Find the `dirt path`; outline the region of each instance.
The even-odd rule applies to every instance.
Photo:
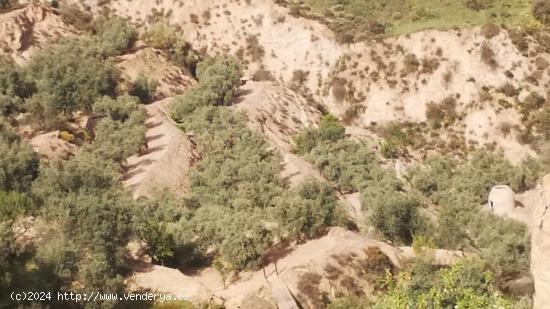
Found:
[[[134,189],[134,197],[138,198],[143,196],[148,197],[157,189],[167,189],[178,195],[184,193],[187,182],[187,175],[192,165],[200,158],[196,150],[192,139],[175,126],[168,117],[166,111],[171,97],[146,106],[148,117],[146,122],[147,130],[146,135],[147,149],[140,154],[128,158],[127,163],[128,168],[124,175],[124,184]]]

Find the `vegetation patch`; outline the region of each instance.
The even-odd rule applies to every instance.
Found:
[[[312,0],[298,1],[288,0],[287,4],[295,15],[316,19],[328,25],[336,33],[336,37],[342,44],[382,36],[404,35],[427,29],[448,29],[470,27],[489,23],[502,24],[512,27],[524,25],[534,14],[541,22],[545,20],[545,10],[547,1],[541,0],[539,4],[535,5],[533,13],[529,1],[492,0],[410,1],[392,0],[383,2],[372,0],[351,0],[347,1],[331,0]]]

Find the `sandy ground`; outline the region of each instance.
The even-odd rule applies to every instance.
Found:
[[[150,80],[154,81],[158,84],[154,95],[156,99],[162,99],[184,93],[186,89],[196,84],[196,81],[192,78],[190,73],[186,72],[170,63],[162,54],[159,50],[143,46],[139,41],[135,51],[116,58],[117,66],[122,72],[122,83],[131,83],[137,79],[140,75],[146,76]]]

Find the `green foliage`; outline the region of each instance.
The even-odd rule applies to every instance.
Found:
[[[273,214],[278,222],[286,222],[279,233],[282,235],[296,235],[300,237],[314,237],[319,236],[324,231],[327,226],[341,225],[345,223],[345,214],[342,212],[343,208],[339,206],[335,196],[333,190],[329,185],[312,180],[308,180],[292,191],[287,195],[278,197],[275,202],[276,207],[273,208]]]
[[[319,137],[324,141],[335,142],[344,138],[345,136],[345,129],[335,116],[329,114],[322,117],[319,126]]]
[[[65,116],[70,116],[70,113],[77,109],[89,110],[99,96],[113,94],[118,78],[118,73],[114,65],[100,58],[100,53],[94,46],[90,39],[83,38],[79,40],[75,39],[67,40],[49,49],[37,53],[25,68],[26,73],[36,86],[37,92],[28,104],[30,110],[39,120],[44,121],[61,113]]]
[[[465,193],[474,198],[480,203],[487,200],[489,191],[494,185],[501,184],[509,185],[516,193],[534,187],[538,178],[540,171],[540,165],[532,159],[525,160],[521,166],[514,166],[501,155],[494,155],[482,150],[472,153],[472,157],[463,164],[459,164],[458,161],[450,156],[437,156],[429,158],[425,163],[426,167],[416,167],[411,169],[407,177],[413,186],[428,196],[430,196],[435,203],[439,201],[438,195],[447,190],[454,190]]]
[[[326,306],[326,309],[366,309],[371,307],[371,303],[366,297],[350,296],[339,298],[334,300]]]
[[[322,143],[306,155],[306,159],[314,164],[328,180],[332,182],[340,192],[353,192],[358,191],[365,187],[368,180],[376,176],[381,170],[379,166],[379,161],[374,152],[372,152],[366,144],[354,142],[349,140],[341,140],[335,143]]]
[[[181,122],[194,112],[199,107],[210,105],[230,105],[239,85],[242,74],[238,64],[233,57],[224,57],[210,58],[200,63],[197,68],[197,76],[199,80],[199,85],[188,91],[182,96],[177,98],[174,103],[172,109],[172,116],[176,121]]]
[[[0,221],[0,288],[4,289],[8,287],[11,281],[10,266],[10,261],[12,257],[15,253],[15,238],[13,234],[13,230],[11,222],[7,221]]]
[[[189,211],[176,197],[169,192],[158,191],[152,198],[140,202],[133,218],[133,229],[141,239],[145,240],[149,248],[149,253],[155,261],[159,261],[163,262],[175,256],[178,245],[175,240],[176,224],[180,219],[185,218]]]
[[[139,74],[135,81],[133,81],[133,84],[129,92],[130,95],[138,97],[142,103],[150,103],[154,98],[156,89],[159,84],[156,80],[149,78],[142,74]]]
[[[105,20],[100,20],[96,36],[99,45],[105,56],[114,56],[119,55],[124,51],[132,47],[138,36],[137,29],[126,20],[120,17],[112,17]]]
[[[368,222],[378,230],[383,235],[393,241],[405,244],[411,244],[413,239],[413,235],[417,234],[427,223],[419,213],[419,202],[407,195],[384,187],[369,186],[363,194],[364,205],[368,205]]]
[[[410,123],[404,123],[392,122],[378,129],[378,133],[385,139],[380,144],[380,152],[384,158],[397,158],[406,155],[409,147],[419,147],[426,142],[421,134],[417,125]]]
[[[319,127],[315,129],[306,129],[298,134],[294,139],[296,145],[295,150],[297,153],[304,154],[308,153],[319,144],[323,142],[335,142],[344,138],[345,138],[345,129],[335,116],[329,114],[322,117],[319,124]]]
[[[171,46],[168,52],[169,59],[178,65],[182,67],[188,68],[192,74],[195,74],[197,65],[199,62],[199,55],[192,49],[190,44],[186,42],[181,38],[180,38]]]
[[[481,151],[473,154],[471,158],[465,162],[461,163],[449,156],[437,156],[428,159],[423,167],[416,167],[410,170],[407,177],[412,186],[438,205],[438,221],[434,235],[438,246],[445,248],[475,250],[478,254],[492,265],[495,272],[499,277],[527,272],[529,263],[529,241],[527,229],[523,224],[491,215],[481,209],[481,205],[486,202],[489,191],[495,184],[508,184],[517,192],[534,187],[539,176],[540,166],[537,161],[529,160],[518,166],[513,166],[501,156]]]
[[[202,89],[207,93],[210,98],[210,104],[219,105],[230,105],[240,85],[240,81],[242,77],[242,73],[239,64],[235,58],[228,56],[221,57],[215,57],[207,59],[198,64],[196,73]]]
[[[320,184],[309,182],[294,190],[289,191],[280,177],[281,169],[280,156],[271,150],[260,135],[248,129],[245,116],[214,105],[212,101],[198,102],[190,99],[196,95],[200,99],[201,92],[196,90],[176,100],[174,113],[183,130],[194,133],[200,151],[204,156],[190,173],[190,186],[186,201],[187,208],[193,209],[188,218],[180,220],[175,237],[176,244],[185,245],[192,239],[195,246],[205,253],[214,246],[217,250],[219,266],[225,270],[239,270],[255,266],[274,238],[289,239],[318,236],[326,227],[340,222],[341,212],[331,189]],[[211,76],[215,76],[225,61],[209,60],[213,68],[208,68],[202,62],[198,71],[201,84]]]
[[[19,68],[17,68],[14,64],[10,63],[4,63],[0,62],[0,94],[9,95],[14,95],[23,98],[27,97],[33,92],[32,86],[29,82],[25,80],[25,77]]]
[[[44,234],[44,241],[38,244],[36,259],[43,267],[51,268],[56,277],[68,287],[75,279],[79,281],[85,289],[93,289],[100,292],[113,292],[122,291],[123,283],[121,275],[124,265],[125,247],[129,240],[133,201],[130,194],[122,186],[120,179],[120,165],[96,153],[94,147],[90,146],[84,148],[73,158],[61,166],[46,166],[34,186],[33,191],[43,205],[41,217],[56,227]],[[102,307],[110,306],[109,302],[101,303]]]
[[[8,136],[0,135],[0,191],[26,191],[29,189],[32,182],[38,175],[38,171],[39,161],[38,157],[31,147],[31,146],[23,142],[12,136]]]
[[[492,278],[479,263],[472,261],[461,261],[448,268],[444,268],[435,272],[429,269],[429,265],[415,265],[412,270],[400,273],[395,279],[388,274],[385,281],[388,292],[381,295],[372,308],[447,308],[514,308],[514,303],[503,297],[493,285]]]
[[[128,118],[125,122],[118,121],[111,119],[104,119],[98,124],[95,130],[95,142],[92,151],[100,157],[119,163],[123,163],[130,156],[137,153],[146,142],[145,136],[146,130],[145,123],[146,115],[144,109],[138,109],[130,114]]]
[[[0,61],[0,116],[9,116],[21,111],[23,104],[23,99],[32,94],[33,88],[31,84],[26,81],[20,69],[13,64],[9,63],[4,63]]]
[[[139,102],[137,98],[132,96],[124,95],[117,98],[116,100],[106,96],[98,100],[94,103],[93,108],[94,112],[107,115],[114,121],[119,121],[124,122],[128,120],[134,112],[140,111]]]
[[[289,13],[318,20],[328,25],[336,34],[336,39],[342,43],[362,41],[384,35],[391,36],[408,34],[427,29],[437,29],[442,30],[469,27],[486,24],[490,22],[500,25],[504,24],[511,28],[523,25],[525,18],[531,16],[531,1],[487,0],[459,0],[447,1],[433,0],[415,1],[389,0],[383,2],[372,0],[307,0],[303,1],[291,1]]]

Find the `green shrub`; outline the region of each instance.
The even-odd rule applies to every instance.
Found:
[[[301,154],[306,154],[308,153],[319,144],[323,142],[336,142],[344,138],[345,138],[345,128],[336,117],[330,114],[328,114],[320,118],[319,128],[315,129],[310,128],[302,131],[293,138],[296,145],[294,151]]]
[[[23,100],[19,97],[12,95],[8,95],[0,94],[0,116],[8,116],[13,115],[21,111],[22,111],[23,105]]]
[[[291,238],[296,237],[303,238],[316,237],[323,233],[327,227],[337,225],[345,224],[345,216],[342,212],[343,208],[339,205],[333,190],[329,185],[310,179],[306,181],[287,195],[279,197],[274,203],[278,206],[273,209],[273,215],[280,222],[284,222],[281,234]]]
[[[230,105],[240,85],[240,81],[242,74],[239,65],[233,57],[217,57],[215,58],[210,58],[198,64],[197,69],[197,76],[199,80],[199,85],[187,91],[184,95],[177,98],[172,106],[172,117],[177,121],[181,121],[189,115],[194,112],[196,108],[209,105]]]
[[[128,120],[133,113],[140,110],[139,102],[137,98],[132,96],[124,95],[117,98],[116,100],[106,96],[98,100],[94,103],[93,108],[94,112],[104,114],[110,117],[112,120],[124,122]]]
[[[9,140],[3,136],[0,136],[0,191],[25,191],[29,190],[32,182],[38,175],[39,160],[37,155],[33,150],[31,146],[18,140]]]
[[[425,221],[418,211],[419,203],[414,198],[398,192],[389,188],[373,186],[366,188],[362,196],[363,204],[368,208],[368,223],[377,229],[382,235],[395,242],[410,245],[412,242],[413,236],[420,231]]]
[[[145,122],[146,116],[144,110],[140,109],[131,113],[125,122],[117,121],[110,119],[104,119],[100,121],[95,130],[95,140],[91,151],[103,158],[107,160],[111,160],[118,163],[123,163],[130,156],[137,153],[146,142],[145,135],[146,131]]]
[[[32,102],[37,105],[31,110],[36,113],[42,113],[38,117],[45,119],[56,117],[58,113],[68,116],[77,109],[89,110],[99,96],[113,94],[118,80],[118,72],[112,63],[103,61],[93,46],[89,47],[90,41],[86,39],[77,40],[71,39],[49,49],[36,54],[25,68],[28,75],[35,84],[38,92],[39,99]]]
[[[410,270],[402,272],[394,278],[388,273],[384,281],[388,291],[377,298],[373,307],[383,309],[419,306],[429,308],[443,308],[447,306],[454,308],[487,308],[491,307],[508,308],[516,308],[513,302],[505,298],[501,294],[494,286],[489,272],[477,261],[473,260],[459,261],[452,266],[443,268],[439,270],[429,264],[422,266],[417,262]]]
[[[174,257],[178,248],[175,238],[176,228],[176,223],[190,212],[174,195],[166,191],[157,191],[151,199],[148,199],[140,202],[132,219],[133,229],[141,239],[145,240],[148,246],[148,254],[156,261],[164,263]]]
[[[133,81],[131,88],[129,91],[130,95],[138,97],[142,103],[149,103],[154,100],[155,96],[155,91],[159,84],[156,80],[151,79],[142,74],[139,74],[135,81]]]
[[[30,96],[34,91],[33,86],[24,76],[23,72],[13,64],[9,63],[2,63],[0,60],[0,94],[5,95],[12,96],[16,96],[22,98],[26,98]]]
[[[234,57],[227,56],[222,57],[216,57],[207,59],[198,64],[196,73],[200,84],[199,86],[212,98],[210,104],[217,105],[230,105],[240,85],[242,74],[239,64]]]
[[[333,183],[338,190],[344,193],[351,192],[355,192],[365,187],[367,181],[379,172],[379,161],[376,157],[375,153],[371,151],[366,144],[345,140],[341,140],[333,144],[325,143],[321,143],[306,155],[306,159],[314,164],[321,172],[324,177]]]
[[[198,68],[200,85],[175,101],[173,114],[183,130],[193,132],[204,158],[191,170],[189,190],[186,196],[186,204],[193,210],[186,220],[180,220],[174,238],[177,246],[195,245],[204,255],[215,247],[217,256],[216,260],[223,270],[240,270],[256,266],[264,253],[272,243],[274,238],[285,240],[317,236],[329,226],[339,223],[342,215],[332,190],[328,187],[317,183],[309,182],[292,191],[288,191],[285,184],[280,177],[281,169],[279,154],[272,151],[261,136],[248,129],[245,116],[215,105],[209,97],[203,98],[202,83],[210,81],[210,76],[218,74],[218,70],[224,71],[225,65],[211,61],[214,68],[207,68],[203,62]]]
[[[532,159],[525,161],[521,166],[513,166],[501,156],[480,151],[473,154],[470,159],[462,163],[448,156],[444,157],[440,156],[430,158],[425,162],[425,166],[412,168],[406,177],[413,187],[437,204],[438,220],[434,232],[435,239],[439,248],[470,250],[474,247],[479,255],[492,266],[493,270],[500,278],[526,272],[529,266],[529,240],[526,228],[520,223],[494,216],[482,210],[481,205],[485,203],[490,189],[496,184],[506,184],[511,186],[517,193],[535,187],[540,171],[540,164]]]
[[[19,68],[10,63],[4,63],[0,61],[0,115],[5,116],[10,116],[22,111],[23,107],[23,99],[31,95],[34,91],[33,85],[27,81]]]
[[[335,142],[344,138],[345,138],[345,129],[343,125],[339,121],[336,117],[330,114],[327,114],[321,118],[319,125],[319,137],[324,141]]]
[[[98,27],[96,37],[100,44],[103,52],[106,56],[112,56],[119,55],[126,50],[132,47],[137,39],[138,35],[137,29],[126,20],[119,17],[112,17],[105,20],[101,20]]]
[[[189,69],[193,75],[196,75],[196,67],[199,62],[200,58],[198,54],[192,49],[190,44],[186,42],[180,37],[171,47],[168,54],[170,60],[182,67]]]

